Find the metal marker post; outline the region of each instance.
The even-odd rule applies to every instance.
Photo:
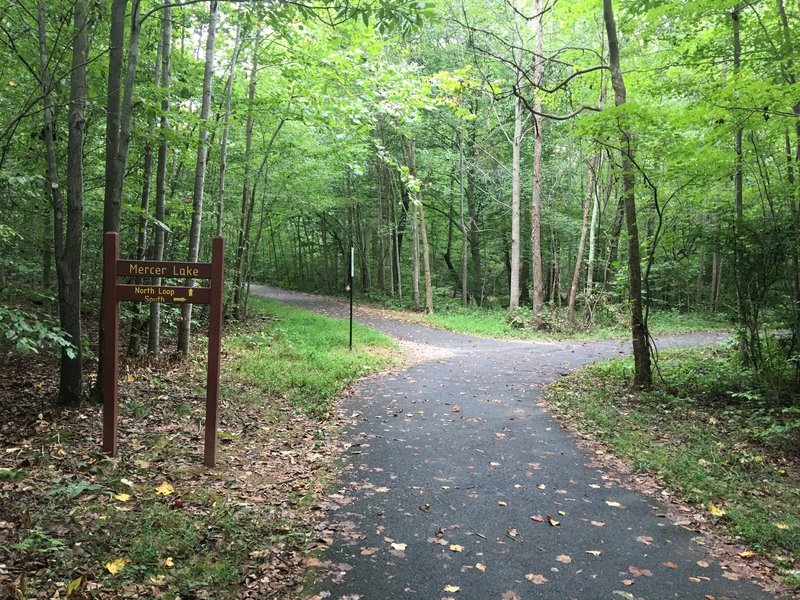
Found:
[[[351,256],[349,276],[349,290],[350,294],[349,303],[349,347],[352,351],[353,333],[353,292],[354,270],[354,247],[351,246]]]

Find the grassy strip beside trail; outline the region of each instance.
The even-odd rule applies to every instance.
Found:
[[[730,350],[717,347],[663,352],[659,362],[661,378],[652,393],[632,392],[624,383],[634,370],[631,359],[616,359],[588,367],[550,386],[545,398],[555,414],[607,446],[637,472],[655,474],[663,485],[696,506],[703,519],[718,522],[729,533],[770,558],[782,573],[786,584],[800,590],[800,473],[796,441],[800,425],[800,416],[776,399],[766,400],[752,386]]]
[[[210,471],[202,466],[202,428],[204,420],[205,342],[200,336],[193,343],[193,356],[184,361],[135,359],[122,367],[119,458],[110,459],[99,451],[100,408],[91,404],[68,410],[52,406],[46,393],[15,398],[20,409],[2,417],[10,423],[2,429],[4,451],[0,456],[0,597],[138,598],[142,597],[233,598],[286,598],[301,591],[308,542],[321,509],[317,502],[332,471],[337,419],[329,410],[333,399],[354,379],[396,363],[400,357],[390,339],[360,327],[355,330],[354,351],[348,350],[347,324],[271,302],[253,301],[251,321],[229,328],[224,341],[218,467]],[[21,361],[18,376],[39,379],[52,370],[29,374]],[[10,406],[14,399],[3,398],[0,406]]]
[[[545,309],[542,328],[538,329],[531,326],[531,310],[522,307],[516,318],[510,318],[507,308],[498,307],[494,308],[465,307],[450,303],[438,308],[432,315],[409,313],[412,319],[434,327],[456,332],[499,339],[539,340],[562,339],[600,339],[630,336],[630,330],[627,324],[629,316],[621,312],[606,311],[588,326],[580,319],[577,328],[567,322],[565,309]],[[731,324],[718,315],[712,315],[671,311],[654,311],[649,318],[649,331],[654,334],[664,334],[722,330],[729,329]]]
[[[329,410],[331,402],[351,382],[365,375],[388,367],[397,357],[397,347],[387,336],[356,323],[353,328],[353,349],[349,350],[349,331],[347,322],[290,307],[279,302],[251,297],[250,304],[260,313],[266,315],[269,323],[258,332],[244,331],[244,336],[235,331],[226,341],[229,351],[237,354],[237,359],[229,364],[235,378],[244,378],[265,394],[285,397],[310,415],[322,418]]]

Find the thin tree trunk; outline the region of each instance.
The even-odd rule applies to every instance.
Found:
[[[534,146],[533,185],[531,209],[531,244],[533,289],[532,294],[532,318],[534,327],[542,327],[542,313],[544,302],[544,294],[541,243],[541,208],[542,186],[542,153],[543,119],[541,115],[541,104],[538,91],[535,91],[533,106],[534,110]],[[535,37],[534,84],[537,87],[541,86],[543,75],[543,14],[541,0],[535,0],[535,11],[538,15],[535,20]]]
[[[241,46],[241,26],[237,26],[236,35],[225,91],[223,126],[222,136],[220,146],[220,161],[219,182],[218,199],[217,203],[216,236],[222,236],[223,226],[223,219],[225,196],[225,188],[227,168],[227,148],[229,135],[231,108],[233,82],[235,74],[238,57]]]
[[[480,222],[481,212],[476,193],[475,170],[475,163],[477,159],[477,125],[474,121],[471,126],[467,140],[466,180],[467,184],[465,190],[466,203],[468,218],[468,237],[470,253],[470,287],[472,296],[480,306],[483,302],[482,289],[482,266],[480,228]]]
[[[409,192],[414,212],[413,222],[414,232],[414,269],[415,307],[419,309],[419,247],[420,241],[422,246],[422,257],[425,286],[425,309],[429,314],[433,312],[432,283],[430,267],[430,257],[423,205],[421,198],[420,183],[417,176],[415,147],[412,141],[403,135],[402,140],[407,166],[409,170]]]
[[[81,305],[81,292],[80,273],[83,218],[83,177],[82,164],[85,101],[87,93],[86,66],[88,51],[88,37],[86,21],[86,6],[82,0],[77,0],[74,10],[74,33],[70,96],[67,177],[67,211],[66,236],[64,236],[63,197],[60,190],[54,140],[54,118],[50,93],[51,83],[46,38],[45,4],[40,0],[37,13],[42,94],[44,105],[44,139],[47,163],[45,194],[50,198],[54,213],[54,240],[58,289],[59,322],[73,345],[73,349],[61,351],[58,403],[72,405],[80,402],[82,394],[82,358],[80,313]]]
[[[595,187],[596,175],[599,159],[599,153],[594,155],[590,163],[588,171],[588,182],[583,207],[581,231],[573,276],[570,289],[570,294],[568,300],[568,321],[573,328],[577,326],[576,316],[575,316],[578,291],[582,269],[589,218],[590,207],[595,196]]]
[[[119,230],[122,177],[124,170],[120,172],[117,167],[117,157],[120,143],[121,101],[123,54],[123,48],[125,32],[125,22],[128,0],[112,0],[110,14],[109,53],[106,105],[105,186],[104,191],[103,228],[104,232],[114,232]],[[101,294],[101,306],[98,322],[98,368],[92,395],[94,400],[101,401],[105,375],[104,338],[104,295]]]
[[[147,251],[147,229],[149,221],[150,202],[153,159],[153,146],[155,135],[155,118],[151,115],[148,119],[148,131],[145,143],[145,149],[142,172],[142,190],[140,202],[140,212],[136,256],[137,260],[145,260]],[[141,303],[136,303],[133,308],[134,315],[131,321],[127,353],[130,357],[139,353],[141,336],[145,323],[143,315],[144,310]],[[163,55],[163,40],[159,39],[157,51],[154,79],[155,87],[160,88],[162,53]],[[135,277],[135,283],[141,284],[144,279]]]
[[[587,323],[591,323],[593,319],[594,299],[594,276],[596,249],[596,243],[600,209],[600,190],[596,189],[593,196],[591,220],[589,230],[589,244],[587,264],[587,279],[585,295],[584,316]],[[602,153],[598,162],[598,172],[600,169],[600,163],[602,160]],[[595,183],[597,188],[597,181],[597,177]]]
[[[167,184],[168,140],[170,127],[168,117],[170,105],[169,97],[172,41],[172,32],[171,27],[172,13],[170,5],[163,9],[161,20],[161,41],[162,53],[160,67],[160,86],[162,95],[160,123],[159,127],[160,139],[157,158],[156,181],[156,198],[153,260],[163,260],[165,243],[166,198]],[[150,313],[148,339],[148,352],[152,355],[158,355],[160,348],[160,303],[150,303]],[[161,278],[157,278],[153,281],[156,286],[161,285]]]
[[[520,216],[521,194],[521,149],[523,137],[523,107],[522,100],[518,94],[515,98],[514,130],[512,142],[512,179],[511,240],[510,265],[510,288],[509,311],[513,314],[519,309],[520,291]]]
[[[233,317],[238,320],[242,317],[241,308],[242,304],[243,278],[245,247],[249,225],[247,215],[252,184],[252,142],[254,125],[255,95],[257,81],[258,61],[258,51],[260,44],[260,34],[257,33],[253,53],[248,90],[248,113],[245,132],[245,148],[242,196],[240,217],[234,274],[233,305]]]
[[[628,241],[629,291],[634,364],[634,386],[649,390],[652,386],[652,377],[650,357],[649,334],[643,316],[641,281],[641,263],[635,200],[635,185],[634,160],[630,134],[624,126],[620,124],[620,133],[623,187],[623,194]],[[612,0],[603,0],[603,14],[607,34],[612,85],[615,95],[615,105],[620,106],[626,104],[626,92],[623,75],[620,66],[619,48],[616,25],[613,12]]]
[[[208,149],[208,121],[210,113],[211,96],[213,79],[213,64],[215,41],[216,36],[217,0],[211,0],[206,49],[202,102],[200,117],[201,124],[194,181],[193,204],[192,220],[189,235],[187,262],[197,262],[199,253],[203,201]],[[178,329],[178,342],[177,351],[184,356],[189,355],[189,346],[191,334],[192,304],[186,304],[181,307],[181,318]],[[195,281],[191,278],[187,283],[188,287],[194,286]]]
[[[737,125],[734,135],[735,164],[734,169],[734,201],[735,209],[734,232],[734,279],[736,283],[736,288],[738,304],[739,336],[739,349],[744,363],[749,364],[753,357],[749,351],[751,338],[747,331],[751,331],[749,315],[748,286],[741,268],[742,256],[742,244],[740,240],[744,226],[743,205],[743,163],[742,140],[743,134],[741,125]],[[733,38],[733,60],[734,82],[739,75],[741,68],[740,16],[740,5],[735,5],[731,11]]]

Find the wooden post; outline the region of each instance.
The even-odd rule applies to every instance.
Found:
[[[224,264],[224,239],[218,236],[213,239],[212,246],[209,323],[208,340],[208,353],[206,413],[204,451],[204,464],[208,467],[214,467],[216,460],[216,449],[218,421],[218,407],[220,372],[220,363],[222,328],[222,311]]]
[[[104,327],[105,331],[103,343],[104,356],[103,409],[103,450],[111,456],[117,456],[118,390],[118,367],[119,306],[116,294],[117,270],[117,261],[119,257],[119,235],[115,232],[105,232],[104,237],[103,255],[104,259],[103,267]]]

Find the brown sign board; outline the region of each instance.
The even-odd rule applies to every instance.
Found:
[[[211,298],[211,289],[206,287],[196,287],[167,286],[143,284],[118,284],[116,288],[117,299],[121,301],[128,301],[152,303],[177,303],[210,304]]]
[[[212,259],[210,263],[121,260],[119,256],[119,234],[107,231],[104,235],[104,267],[103,274],[104,330],[103,349],[104,371],[103,402],[103,450],[112,456],[117,454],[117,424],[119,412],[118,391],[119,363],[119,301],[157,303],[209,304],[208,355],[204,457],[204,465],[214,467],[216,460],[220,361],[222,326],[222,309],[224,266],[224,239],[216,236],[212,243]],[[144,283],[117,284],[118,277],[196,279],[210,279],[209,287],[170,286]]]
[[[212,263],[175,262],[136,260],[118,260],[116,270],[119,277],[150,277],[173,278],[191,278],[210,279],[212,275]]]

